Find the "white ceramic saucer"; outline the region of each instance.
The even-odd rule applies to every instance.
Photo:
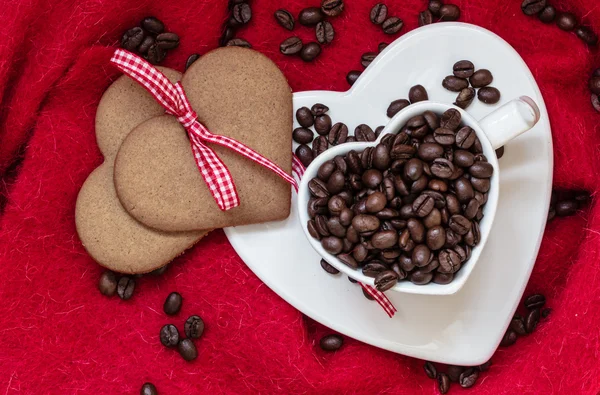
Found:
[[[534,264],[546,222],[552,182],[552,144],[549,120],[542,96],[528,68],[514,49],[496,35],[484,29],[462,23],[441,23],[417,29],[396,40],[381,54],[348,92],[303,92],[294,94],[294,107],[310,106],[318,102],[328,105],[333,122],[343,121],[352,131],[360,122],[375,126],[387,124],[386,109],[391,100],[407,97],[410,86],[419,83],[426,87],[431,100],[452,103],[457,95],[442,88],[441,80],[451,72],[453,63],[464,58],[473,61],[477,68],[489,68],[494,76],[493,85],[502,91],[502,104],[521,95],[528,95],[536,101],[541,111],[541,119],[534,129],[510,142],[500,163],[500,194],[497,215],[479,262],[464,287],[454,295],[434,296],[387,293],[399,312],[391,320],[377,304],[366,299],[357,285],[351,283],[344,277],[328,275],[319,265],[320,258],[305,238],[296,214],[296,195],[292,196],[292,213],[286,221],[225,229],[229,240],[240,256],[259,278],[286,301],[313,319],[343,334],[384,349],[422,359],[461,365],[476,365],[487,361],[496,349],[520,300]],[[475,100],[467,111],[477,119],[481,119],[496,108]]]

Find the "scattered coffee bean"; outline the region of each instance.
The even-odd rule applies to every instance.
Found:
[[[596,112],[600,113],[600,95],[592,94],[591,97],[591,101],[592,105]]]
[[[381,52],[390,44],[383,42],[382,42],[378,44],[378,51]]]
[[[443,2],[440,0],[430,0],[428,6],[428,10],[435,16],[439,16],[440,14],[441,7],[443,6]]]
[[[474,99],[475,95],[475,89],[469,87],[464,89],[460,91],[454,104],[455,105],[463,109],[465,109],[469,106],[470,106]]]
[[[538,14],[538,18],[544,23],[553,23],[556,17],[556,10],[553,6],[549,5],[548,5]]]
[[[516,342],[517,338],[517,334],[513,330],[509,328],[505,334],[503,338],[500,343],[500,346],[506,347],[512,345]]]
[[[163,61],[166,56],[166,50],[162,48],[156,44],[153,44],[148,50],[146,55],[146,59],[152,64],[157,64]]]
[[[178,347],[179,354],[181,355],[183,359],[187,361],[191,361],[197,358],[198,354],[196,347],[193,342],[189,339],[184,339],[179,342]]]
[[[590,27],[582,25],[580,25],[575,28],[575,34],[584,42],[588,45],[591,46],[596,46],[598,42],[598,37],[597,35]]]
[[[463,78],[461,78],[451,75],[453,76],[448,76],[443,79],[442,86],[446,89],[455,92],[459,92],[465,89],[469,86],[469,81]]]
[[[135,287],[135,281],[132,277],[126,276],[122,276],[118,282],[117,289],[117,293],[121,299],[126,300],[130,299],[133,295]]]
[[[141,54],[147,54],[148,50],[156,43],[155,39],[151,36],[146,36],[140,45],[137,50]]]
[[[427,375],[430,379],[435,379],[437,376],[437,371],[432,362],[426,361],[424,365],[424,369]]]
[[[421,85],[416,85],[412,87],[411,87],[409,91],[409,101],[412,103],[428,100],[428,95],[426,89]]]
[[[148,32],[155,35],[159,35],[159,34],[163,33],[165,28],[163,23],[158,19],[154,17],[150,16],[143,19],[140,24],[143,29]]]
[[[203,334],[205,327],[204,321],[197,315],[191,315],[186,321],[184,325],[184,332],[188,338],[195,339],[199,338]]]
[[[294,129],[292,136],[294,141],[300,144],[308,144],[313,141],[314,135],[313,131],[307,128],[301,127]]]
[[[519,335],[526,335],[527,332],[525,328],[525,321],[521,315],[515,314],[511,322],[509,327]]]
[[[362,288],[363,296],[364,294],[365,298],[371,301],[375,300],[375,298],[364,289],[366,288]]]
[[[361,71],[353,70],[349,72],[346,77],[346,82],[347,80],[348,84],[352,86],[360,76],[361,75]]]
[[[310,147],[309,147],[305,144],[300,144],[296,149],[295,154],[299,159],[304,166],[308,167],[313,160],[314,158],[313,153]]]
[[[335,34],[333,27],[331,23],[327,21],[321,21],[316,26],[316,37],[318,42],[322,44],[328,44],[332,42],[334,38]]]
[[[391,118],[404,108],[410,105],[409,101],[405,99],[400,99],[394,101],[389,104],[387,111],[387,116]]]
[[[551,308],[544,308],[543,310],[542,308],[541,314],[542,318],[546,318],[551,314],[552,310]]]
[[[546,5],[546,0],[524,0],[522,3],[521,8],[523,12],[527,15],[534,15],[538,13],[544,9]]]
[[[463,60],[456,62],[453,66],[453,73],[456,77],[464,79],[470,78],[474,73],[474,66],[472,62],[467,60]]]
[[[324,114],[328,112],[329,110],[329,108],[325,105],[321,103],[316,103],[311,107],[311,111],[314,117],[315,116],[316,116]]]
[[[178,35],[174,33],[166,32],[167,33],[162,33],[157,36],[156,39],[156,44],[161,48],[167,50],[176,48],[179,44],[179,37]]]
[[[445,394],[448,392],[450,385],[450,381],[448,376],[444,373],[439,373],[437,378],[438,384],[438,388],[441,394]]]
[[[536,308],[536,309],[530,311],[527,315],[525,319],[525,328],[527,332],[528,333],[532,333],[535,329],[538,323],[539,323],[540,315],[540,309]]]
[[[328,135],[328,140],[329,144],[333,146],[347,142],[348,136],[348,129],[346,125],[342,123],[335,123],[331,128]]]
[[[280,52],[285,55],[295,55],[301,52],[303,45],[302,40],[298,37],[294,36],[286,39],[280,45]]]
[[[593,94],[600,94],[600,76],[592,76],[589,81],[588,85],[590,90]]]
[[[340,271],[338,270],[323,259],[322,258],[320,262],[322,269],[331,274],[335,275],[340,273]]]
[[[505,150],[505,147],[503,146],[499,148],[495,150],[495,151],[497,158],[498,159],[502,158],[504,154]]]
[[[200,55],[198,54],[193,54],[188,57],[188,58],[185,65],[185,70],[187,70],[195,61],[199,59]]]
[[[163,308],[164,312],[168,315],[174,315],[178,313],[181,308],[183,299],[181,295],[176,292],[171,292],[167,297],[164,303]]]
[[[463,372],[460,376],[459,381],[460,386],[464,388],[469,388],[473,386],[476,382],[478,378],[479,374],[479,372],[473,368],[469,368]]]
[[[151,382],[147,382],[143,384],[140,391],[140,395],[158,395],[158,393],[157,389],[154,384],[150,383]]]
[[[465,370],[465,368],[461,366],[453,365],[449,365],[447,369],[447,374],[450,381],[454,382],[458,382],[460,378],[460,376]]]
[[[112,296],[116,293],[117,289],[117,280],[115,275],[112,271],[104,271],[100,277],[98,285],[101,294],[107,296]]]
[[[576,27],[578,22],[576,17],[574,14],[567,12],[563,13],[561,13],[556,20],[556,23],[558,27],[562,30],[567,31],[571,31]]]
[[[455,21],[459,19],[461,14],[460,8],[457,6],[453,4],[445,4],[440,8],[439,15],[441,21]]]
[[[296,118],[298,122],[302,127],[307,128],[313,126],[314,122],[314,116],[311,111],[308,107],[300,107],[296,112]]]
[[[419,26],[423,26],[428,25],[433,23],[433,16],[431,12],[432,11],[426,10],[421,12],[420,11],[418,18],[418,24]]]
[[[275,20],[276,18],[277,23],[286,29],[292,31],[294,28],[294,18],[292,14],[288,11],[284,9],[278,9],[274,14]]]
[[[475,72],[469,79],[471,86],[475,88],[481,88],[486,86],[490,84],[493,80],[493,76],[489,70],[485,69],[480,69]]]
[[[251,44],[247,41],[244,39],[239,38],[235,38],[230,40],[226,43],[226,46],[235,46],[245,48],[252,48]]]
[[[477,367],[480,372],[483,372],[489,370],[489,369],[492,364],[491,358],[490,360],[489,360],[485,363]]]
[[[403,26],[403,22],[400,18],[396,17],[389,17],[383,22],[382,26],[384,33],[391,35],[397,33],[401,30]]]
[[[370,19],[373,24],[380,25],[387,19],[388,9],[386,5],[382,3],[377,3],[379,4],[374,5],[371,10],[370,13]]]
[[[138,27],[134,27],[126,31],[122,37],[121,42],[121,47],[129,51],[135,51],[142,42],[144,38],[144,32],[142,28]]]
[[[319,136],[314,140],[312,144],[313,156],[315,158],[322,153],[328,149],[328,142],[327,137],[323,136]]]
[[[309,7],[302,10],[301,11],[298,17],[298,22],[305,26],[315,26],[324,19],[324,15],[319,7]]]
[[[179,333],[176,327],[171,324],[167,324],[162,327],[160,331],[160,340],[162,344],[166,347],[174,347],[178,345],[179,341]]]
[[[500,91],[493,87],[488,87],[490,86],[479,89],[479,90],[477,94],[478,99],[483,102],[487,104],[495,104],[499,102],[501,97]]]
[[[529,310],[539,309],[545,305],[546,299],[543,295],[539,294],[533,294],[525,299],[524,303],[525,307]]]
[[[321,52],[321,48],[319,44],[315,42],[310,42],[302,47],[300,54],[301,59],[306,62],[310,62],[312,61],[319,56]]]
[[[577,212],[578,208],[578,203],[574,200],[565,200],[557,203],[555,207],[556,213],[556,215],[561,216],[569,216],[573,215]]]
[[[322,136],[328,135],[330,131],[332,124],[331,118],[327,114],[323,114],[315,117],[314,122],[314,128],[317,133]]]
[[[227,26],[226,25],[221,36],[219,40],[219,46],[223,47],[226,46],[227,42],[234,38],[235,34],[235,29],[231,27]]]
[[[321,5],[321,9],[324,14],[330,17],[335,17],[341,14],[344,8],[344,4],[343,0],[322,0]]]
[[[250,21],[252,16],[252,12],[250,7],[246,2],[242,2],[237,4],[233,7],[232,13],[233,19],[240,24],[246,24]]]
[[[327,335],[321,338],[320,342],[320,346],[322,350],[327,351],[335,351],[341,348],[343,344],[343,339],[340,335],[334,334],[330,334],[332,335]]]
[[[361,57],[361,65],[366,68],[370,65],[373,60],[377,57],[378,53],[374,52],[365,52]]]

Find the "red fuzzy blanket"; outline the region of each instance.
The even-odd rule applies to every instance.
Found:
[[[85,177],[103,160],[95,143],[94,116],[101,94],[119,73],[107,63],[123,32],[148,15],[155,15],[182,38],[180,47],[169,54],[164,65],[181,70],[190,53],[204,53],[216,47],[226,11],[226,0],[104,0],[84,1],[0,0],[0,171],[3,208],[0,227],[0,394],[137,393],[143,382],[154,381],[162,394],[195,393],[434,393],[436,383],[425,376],[421,362],[347,339],[340,352],[326,354],[318,348],[318,339],[329,331],[292,308],[258,280],[236,255],[221,231],[216,231],[175,262],[162,278],[141,277],[134,297],[128,301],[101,296],[96,287],[101,270],[84,251],[74,229],[74,203]],[[515,346],[499,350],[471,393],[596,394],[600,389],[599,359],[600,349],[600,207],[595,198],[588,209],[571,218],[558,218],[549,224],[527,292],[544,292],[553,311],[534,334],[519,339]],[[586,81],[593,69],[600,66],[598,52],[587,48],[576,36],[522,14],[519,0],[452,0],[462,8],[461,20],[491,29],[513,45],[529,65],[542,90],[552,121],[555,151],[555,186],[568,189],[586,189],[594,194],[600,188],[600,115],[592,109]],[[279,54],[278,45],[290,33],[276,25],[272,13],[284,3],[273,0],[252,0],[253,20],[238,34],[279,64],[295,91],[314,89],[346,90],[345,73],[360,68],[360,55],[390,38],[368,21],[368,12],[376,0],[348,0],[344,14],[333,21],[337,34],[333,44],[312,65]],[[203,338],[198,341],[199,358],[190,364],[158,342],[158,331],[167,321],[179,321],[198,312],[208,325]],[[572,11],[600,32],[600,6],[596,0],[548,0],[559,9]],[[404,32],[416,28],[418,12],[426,8],[426,0],[389,1],[390,11],[405,20]],[[178,319],[168,320],[160,310],[166,294],[176,289],[186,297]],[[319,0],[287,0],[284,6],[296,15],[302,7],[319,4]],[[314,32],[305,28],[298,31],[305,40]]]

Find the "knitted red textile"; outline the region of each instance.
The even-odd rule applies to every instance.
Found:
[[[102,160],[94,138],[94,118],[99,98],[118,73],[108,62],[122,32],[148,15],[155,15],[182,38],[180,47],[169,54],[164,65],[181,70],[190,53],[204,53],[216,47],[227,0],[105,0],[83,1],[0,1],[0,169],[3,208],[0,223],[0,394],[136,393],[144,381],[154,381],[162,394],[197,393],[403,393],[434,393],[436,384],[423,373],[421,362],[347,339],[341,351],[327,354],[318,349],[318,339],[329,331],[292,308],[257,279],[234,252],[221,231],[216,231],[175,262],[162,278],[140,278],[134,297],[128,301],[101,296],[95,287],[101,270],[84,251],[75,233],[74,206],[77,193],[85,178]],[[519,339],[517,345],[496,352],[491,370],[483,374],[471,394],[596,394],[600,389],[599,359],[600,347],[600,209],[595,198],[589,208],[573,217],[557,219],[549,225],[527,292],[543,292],[554,311],[534,334]],[[600,65],[598,52],[589,50],[577,37],[525,15],[520,11],[520,0],[452,0],[462,8],[461,20],[488,28],[506,39],[525,59],[541,87],[551,117],[555,150],[555,185],[562,188],[586,189],[594,193],[600,188],[600,115],[593,111],[586,82],[592,70]],[[337,33],[334,41],[312,65],[279,54],[278,45],[290,33],[276,25],[272,14],[282,3],[274,0],[252,0],[253,21],[238,34],[279,64],[294,90],[321,89],[346,90],[345,74],[351,69],[360,69],[360,55],[391,39],[368,21],[368,11],[377,0],[348,0],[344,14],[332,21]],[[186,316],[199,313],[207,324],[196,361],[188,363],[158,342],[159,327],[173,321],[181,329]],[[600,8],[596,0],[551,0],[558,9],[572,11],[600,32]],[[405,20],[404,33],[417,27],[417,13],[426,8],[426,0],[389,1],[390,12]],[[175,289],[186,298],[180,315],[169,319],[160,311],[165,296]],[[320,0],[287,0],[284,6],[293,13]],[[298,34],[305,40],[313,36],[313,30],[301,27]],[[20,155],[24,158],[20,166],[11,166]]]

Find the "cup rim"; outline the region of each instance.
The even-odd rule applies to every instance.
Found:
[[[397,133],[406,121],[413,116],[428,110],[440,114],[452,107],[461,113],[461,122],[475,131],[481,142],[484,154],[494,169],[494,173],[490,179],[491,184],[488,193],[488,200],[484,209],[485,216],[480,223],[480,230],[481,236],[478,245],[473,248],[469,259],[450,283],[443,285],[431,282],[424,285],[416,285],[409,281],[400,281],[389,290],[402,293],[429,295],[450,295],[456,293],[463,287],[477,263],[488,238],[496,213],[499,190],[499,166],[495,151],[478,121],[464,110],[454,105],[428,100],[411,104],[396,114],[387,124],[378,138],[373,142],[354,142],[341,144],[327,150],[316,158],[306,169],[300,183],[298,193],[298,215],[302,229],[311,246],[322,258],[341,272],[362,283],[373,286],[374,279],[366,276],[358,269],[353,269],[343,263],[335,256],[324,250],[320,242],[309,234],[306,224],[310,219],[308,215],[307,205],[310,195],[308,188],[308,182],[315,177],[319,167],[325,162],[339,155],[343,155],[352,150],[362,151],[369,146],[376,146],[386,134]]]

